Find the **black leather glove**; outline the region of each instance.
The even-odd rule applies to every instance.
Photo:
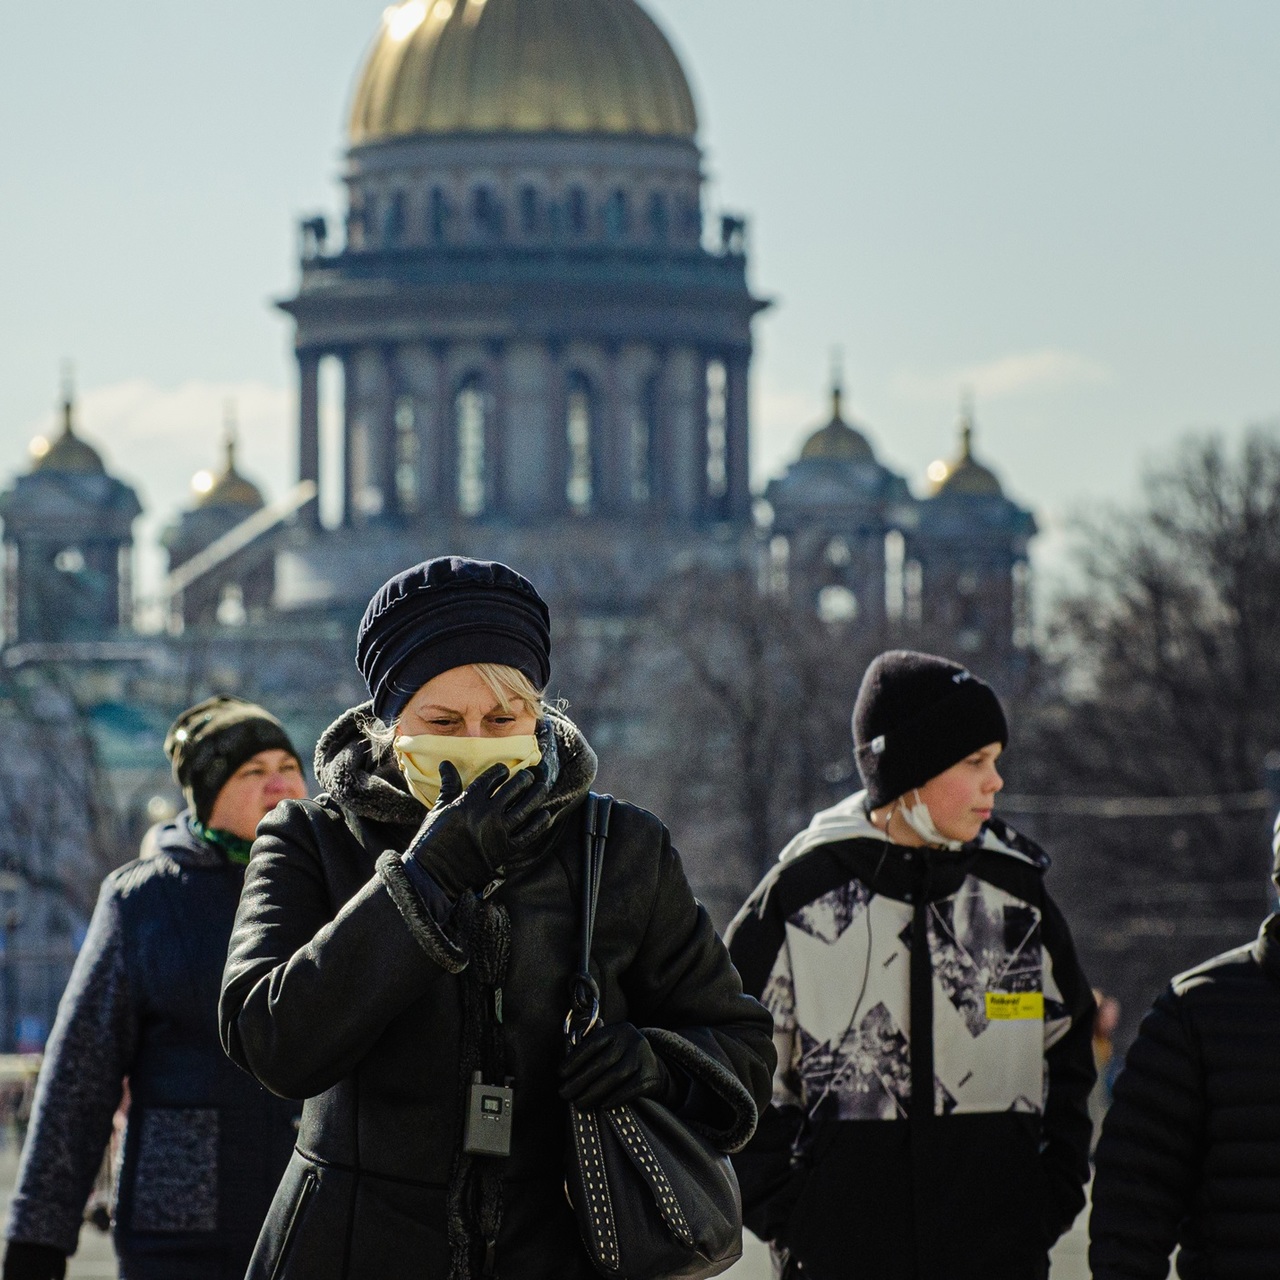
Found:
[[[456,768],[447,760],[440,765],[441,797],[429,813],[404,856],[406,861],[412,859],[435,880],[449,897],[456,898],[466,890],[479,891],[492,882],[510,859],[546,829],[550,819],[543,808],[547,787],[545,770],[521,770],[512,777],[505,765],[499,764],[488,769],[463,790]]]
[[[2,1280],[63,1280],[66,1271],[67,1257],[61,1250],[49,1245],[15,1240],[8,1243],[4,1258]]]
[[[645,1095],[672,1106],[677,1092],[677,1079],[640,1030],[629,1022],[597,1027],[587,1033],[567,1057],[560,1070],[560,1097],[584,1109],[615,1107]]]

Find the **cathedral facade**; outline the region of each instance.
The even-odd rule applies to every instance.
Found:
[[[764,305],[748,288],[744,224],[725,217],[713,248],[704,228],[702,162],[694,103],[684,72],[664,35],[634,0],[567,4],[538,0],[409,0],[388,11],[356,86],[348,131],[347,206],[340,245],[333,246],[326,218],[305,221],[299,291],[280,305],[294,319],[299,382],[299,477],[341,494],[330,528],[322,527],[316,503],[282,577],[282,605],[363,596],[416,549],[448,547],[512,559],[553,576],[585,555],[617,569],[605,577],[635,582],[662,574],[673,552],[750,529],[748,384],[752,318]],[[321,369],[327,360],[342,371],[341,432],[325,447],[321,429]],[[642,529],[646,555],[633,554]]]

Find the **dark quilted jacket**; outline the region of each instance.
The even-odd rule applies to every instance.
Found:
[[[1256,943],[1226,953],[1176,978],[1145,1018],[1116,1085],[1115,1100],[1102,1130],[1094,1188],[1090,1256],[1095,1280],[1165,1280],[1172,1250],[1179,1245],[1178,1274],[1185,1280],[1273,1280],[1280,1275],[1280,916],[1269,918]]]
[[[273,1096],[227,1060],[218,1041],[217,1010],[219,983],[244,873],[214,846],[194,836],[184,815],[153,834],[154,852],[108,875],[49,1039],[6,1235],[74,1252],[87,1196],[99,1169],[126,1076],[130,1081],[131,1100],[113,1222],[116,1248],[129,1280],[240,1280],[292,1147],[299,1107]]]

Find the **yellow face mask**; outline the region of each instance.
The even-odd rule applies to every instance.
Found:
[[[434,806],[440,795],[440,764],[447,760],[455,766],[465,787],[492,766],[500,763],[506,765],[512,773],[535,766],[543,758],[535,735],[518,735],[495,738],[425,734],[399,737],[393,742],[396,759],[412,794],[428,808]]]

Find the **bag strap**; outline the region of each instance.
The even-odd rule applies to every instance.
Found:
[[[597,1023],[599,1016],[599,987],[590,973],[590,964],[605,848],[614,798],[589,791],[585,804],[581,897],[579,907],[579,953],[578,970],[572,981],[570,1008],[565,1024],[565,1032],[571,1044],[575,1044]]]

